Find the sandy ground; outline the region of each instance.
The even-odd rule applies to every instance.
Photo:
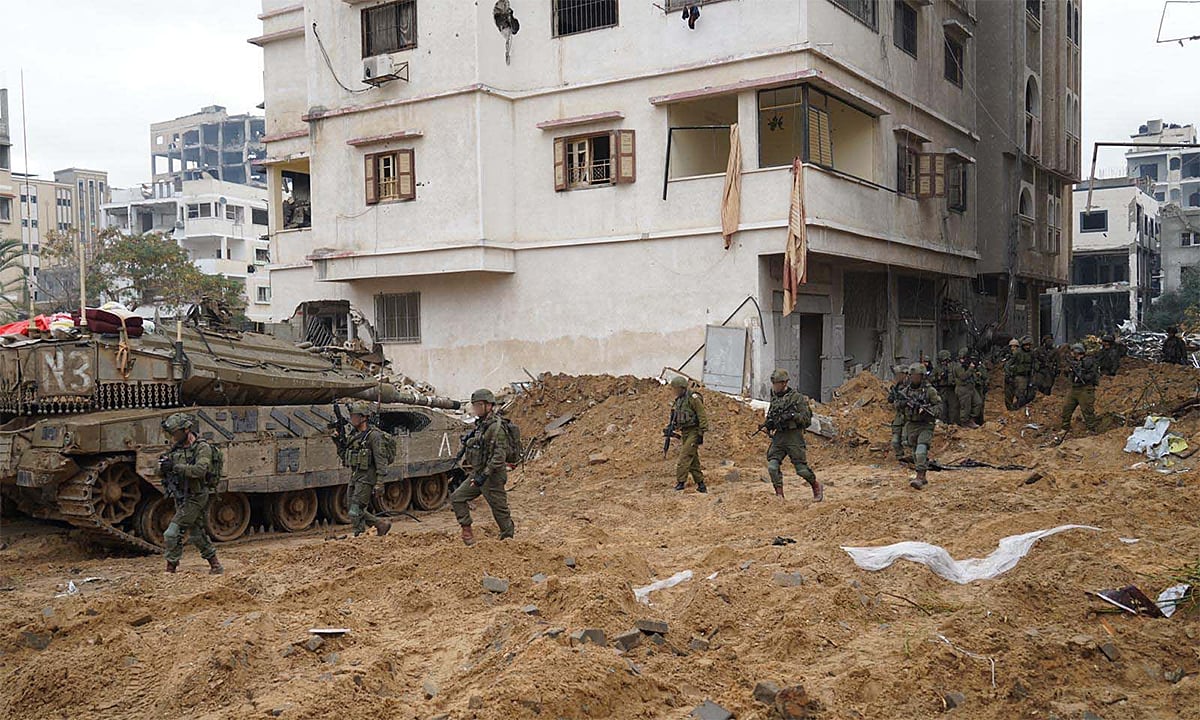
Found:
[[[1024,484],[1031,471],[964,470],[933,473],[924,493],[909,489],[910,472],[890,459],[884,384],[867,374],[851,381],[824,411],[838,424],[837,440],[809,436],[810,461],[829,489],[819,506],[788,469],[788,500],[774,500],[762,462],[767,440],[750,436],[760,415],[728,398],[705,393],[713,424],[702,451],[711,493],[672,492],[675,451],[664,461],[660,445],[671,391],[645,379],[549,377],[511,410],[530,438],[566,412],[579,417],[510,480],[510,500],[519,527],[516,541],[499,542],[485,503],[474,510],[483,541],[466,549],[448,509],[398,524],[387,538],[346,538],[344,528],[247,540],[220,547],[227,574],[214,578],[190,546],[177,576],[165,575],[158,557],[115,556],[79,545],[69,530],[5,518],[0,563],[0,718],[26,718],[683,718],[708,698],[744,719],[778,717],[751,694],[759,680],[805,687],[825,718],[923,718],[948,713],[961,718],[1200,718],[1200,623],[1194,610],[1166,620],[1107,613],[1086,591],[1136,583],[1153,595],[1168,585],[1172,571],[1200,559],[1200,474],[1191,458],[1162,473],[1123,451],[1127,418],[1196,397],[1197,372],[1131,363],[1132,368],[1102,383],[1099,405],[1109,430],[1090,438],[1079,427],[1060,444],[1052,431],[1061,398],[1038,399],[1026,413],[997,411],[1000,392],[989,395],[989,423],[977,430],[939,428],[933,455],[946,464],[969,459],[1034,468],[1042,479]],[[876,573],[857,568],[841,547],[919,540],[942,545],[956,558],[985,556],[1006,536],[1071,523],[1099,526],[1044,538],[1014,569],[994,580],[955,585],[908,561]],[[648,638],[623,653],[611,641],[643,618],[669,623],[661,646]],[[637,603],[631,589],[691,569],[695,578]],[[572,644],[570,633],[592,627],[605,631],[609,646]],[[308,648],[312,627],[346,627],[350,633]],[[1181,417],[1175,430],[1200,445],[1200,416]],[[483,589],[485,575],[509,581],[503,594]],[[81,592],[56,598],[73,579]],[[771,545],[778,535],[796,543]]]

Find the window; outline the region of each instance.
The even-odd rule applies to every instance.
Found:
[[[375,326],[381,341],[415,343],[420,343],[420,293],[415,293],[379,295],[375,297]]]
[[[0,197],[0,222],[11,223],[12,221],[12,199],[8,197]]]
[[[1138,168],[1139,178],[1147,178],[1156,182],[1158,181],[1158,166],[1155,162],[1154,164],[1141,164]]]
[[[946,80],[961,88],[964,81],[964,46],[961,40],[946,32],[945,36],[944,59],[944,76]]]
[[[256,302],[261,303],[269,303],[271,300],[271,286],[258,286],[256,292]]]
[[[1180,247],[1189,247],[1200,246],[1200,233],[1188,232],[1182,232],[1180,236]]]
[[[255,248],[255,262],[261,264],[270,264],[270,258],[269,249],[265,248]]]
[[[1026,7],[1028,15],[1035,20],[1040,22],[1041,14],[1041,0],[1026,0]]]
[[[1179,170],[1181,166],[1181,158],[1177,157],[1171,157],[1169,160],[1169,170]]]
[[[413,150],[409,149],[382,153],[365,155],[366,204],[374,204],[385,202],[410,201],[416,198],[416,188]]]
[[[244,221],[244,207],[230,204],[227,204],[225,208],[225,219],[235,222],[237,224],[242,224]]]
[[[632,183],[636,178],[635,134],[633,130],[618,130],[609,133],[554,139],[554,168],[555,190],[560,191],[613,184]]]
[[[1161,202],[1165,202],[1166,197],[1165,192],[1159,191],[1154,193],[1154,197],[1156,201]]]
[[[1049,191],[1047,198],[1047,228],[1045,244],[1043,251],[1050,254],[1059,254],[1061,247],[1062,205],[1062,187],[1056,182],[1050,180]]]
[[[559,37],[618,25],[618,0],[553,0],[553,36]]]
[[[187,217],[190,219],[213,217],[213,203],[202,203],[200,204],[189,204],[187,207]]]
[[[896,277],[897,311],[900,322],[932,322],[936,319],[935,310],[937,306],[936,293],[936,284],[934,279],[900,275]]]
[[[362,54],[364,58],[415,48],[417,44],[416,35],[416,0],[403,0],[365,9],[361,12],[362,34]]]
[[[1181,189],[1175,188],[1170,190],[1170,202],[1177,204],[1179,204],[1182,202],[1182,198]]]
[[[1080,212],[1080,228],[1081,232],[1104,232],[1108,230],[1108,210],[1099,210],[1090,212],[1084,211]]]
[[[948,160],[946,172],[947,192],[947,204],[949,209],[958,212],[963,212],[967,211],[968,177],[969,163],[962,159],[951,155]]]
[[[254,225],[266,226],[268,223],[268,212],[264,209],[251,208],[251,223]]]
[[[874,117],[833,96],[807,85],[796,85],[758,92],[759,120],[759,167],[790,166],[795,159],[832,169],[874,182],[874,148],[877,123]]]
[[[1188,207],[1200,207],[1200,191],[1193,193],[1189,195],[1188,202]]]
[[[731,94],[689,102],[675,103],[669,107],[669,152],[668,175],[670,179],[724,173],[727,167],[730,150],[730,126],[738,121],[737,95]]]
[[[1181,174],[1184,179],[1200,177],[1200,155],[1191,155],[1182,157],[1182,170]]]
[[[894,44],[908,54],[917,57],[918,39],[917,27],[918,23],[917,11],[905,0],[894,0]]]
[[[903,195],[915,196],[917,192],[917,158],[919,151],[911,146],[908,142],[902,140],[897,142],[897,192]]]
[[[873,30],[877,29],[877,0],[830,0],[835,4],[868,26]]]

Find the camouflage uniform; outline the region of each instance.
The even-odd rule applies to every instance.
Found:
[[[1051,336],[1045,336],[1040,347],[1034,352],[1033,361],[1033,383],[1037,390],[1046,395],[1050,395],[1057,377],[1060,371],[1058,351],[1055,347]]]
[[[901,394],[908,385],[907,368],[903,366],[896,366],[894,370],[895,380],[889,391],[887,402],[893,406],[894,413],[891,425],[891,445],[897,459],[902,459],[904,455],[903,433],[905,422],[903,408],[900,400]]]
[[[931,378],[931,382],[941,397],[940,420],[947,424],[958,424],[960,416],[960,406],[956,391],[956,363],[951,361],[951,353],[947,350],[943,350],[938,353],[938,364],[934,367]]]
[[[453,511],[460,526],[465,529],[473,526],[468,502],[482,495],[489,506],[500,531],[500,539],[512,538],[516,531],[511,517],[506,493],[508,437],[497,414],[492,412],[485,417],[478,419],[475,430],[467,436],[464,463],[470,468],[469,479],[461,483],[450,497]]]
[[[1176,328],[1172,327],[1167,330],[1168,335],[1163,344],[1161,354],[1161,360],[1164,363],[1175,364],[1189,364],[1187,358],[1188,354],[1186,344],[1177,334]]]
[[[906,445],[914,449],[914,460],[919,479],[912,481],[924,487],[924,475],[928,468],[927,460],[929,448],[932,442],[937,413],[941,404],[941,398],[933,387],[921,381],[914,384],[910,377],[910,386],[902,392],[901,399],[906,421],[904,432]],[[913,374],[918,373],[919,364],[914,364],[909,371]]]
[[[1062,430],[1069,430],[1076,406],[1081,409],[1085,424],[1089,432],[1095,432],[1097,423],[1094,411],[1095,397],[1095,388],[1099,381],[1099,373],[1094,359],[1083,354],[1083,346],[1078,344],[1072,347],[1075,356],[1068,364],[1067,373],[1072,382],[1072,388],[1063,406],[1062,413]]]
[[[972,366],[973,362],[969,356],[969,351],[965,347],[960,349],[958,361],[953,365],[954,393],[958,401],[959,417],[959,424],[970,425],[981,412],[982,398],[977,387],[976,381],[977,369]]]
[[[166,456],[168,463],[165,472],[169,473],[178,484],[175,497],[176,511],[164,534],[165,554],[169,570],[173,572],[182,555],[183,535],[187,533],[190,541],[199,551],[202,558],[209,561],[215,573],[220,571],[220,564],[216,560],[216,549],[206,532],[207,512],[211,497],[219,478],[212,477],[215,472],[214,448],[205,440],[196,438],[190,445],[173,446]],[[176,413],[166,419],[162,426],[168,430],[194,428],[194,420],[182,413]]]
[[[1100,373],[1107,376],[1115,376],[1119,370],[1121,354],[1112,336],[1105,336],[1103,339],[1103,346],[1097,357],[1097,365]]]
[[[788,386],[781,394],[773,391],[767,415],[767,424],[771,434],[771,442],[767,455],[767,465],[769,475],[778,495],[782,495],[783,481],[781,463],[786,458],[791,460],[799,477],[805,479],[816,492],[819,486],[814,473],[807,463],[804,432],[813,419],[808,397]],[[787,382],[788,376],[785,371],[778,370],[771,375],[772,382]]]
[[[986,395],[989,390],[989,366],[990,364],[981,359],[977,359],[974,372],[975,380],[975,390],[973,402],[976,412],[973,420],[981,426],[984,422],[984,416],[986,404]]]
[[[1014,348],[1009,359],[1005,365],[1005,399],[1006,407],[1010,410],[1018,409],[1028,403],[1030,399],[1029,394],[1030,379],[1033,371],[1033,357],[1031,351],[1025,347],[1031,344],[1031,339],[1023,338],[1019,347]]]
[[[690,473],[699,491],[706,492],[706,485],[700,462],[698,448],[703,442],[703,438],[708,428],[708,422],[702,398],[699,394],[687,389],[673,401],[672,416],[675,420],[675,425],[681,436],[680,453],[676,468],[676,490],[683,490]]]
[[[387,524],[368,510],[374,488],[382,486],[386,477],[386,460],[382,450],[383,431],[379,428],[368,425],[366,429],[355,434],[348,442],[343,460],[345,465],[352,470],[348,496],[350,516],[354,534],[359,535],[369,526],[376,528],[380,534],[384,534],[383,525]]]

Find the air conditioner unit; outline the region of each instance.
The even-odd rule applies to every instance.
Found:
[[[382,55],[366,58],[363,62],[363,83],[377,87],[393,80],[400,79],[400,75],[390,55]],[[403,69],[407,71],[407,63],[402,63]]]

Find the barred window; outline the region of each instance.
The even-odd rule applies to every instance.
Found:
[[[417,343],[421,342],[420,329],[420,293],[405,293],[403,294],[383,294],[376,296],[375,307],[376,329],[380,340],[392,342]]]
[[[364,58],[413,48],[417,46],[416,33],[417,25],[416,0],[403,0],[365,9],[361,12],[362,24],[362,54]]]
[[[877,0],[830,0],[835,4],[868,26],[873,30],[877,30],[877,19],[878,13]]]
[[[618,25],[618,0],[553,0],[553,36],[564,36]]]
[[[894,44],[905,52],[916,58],[918,51],[918,14],[916,9],[908,4],[907,0],[895,0],[894,7]]]

